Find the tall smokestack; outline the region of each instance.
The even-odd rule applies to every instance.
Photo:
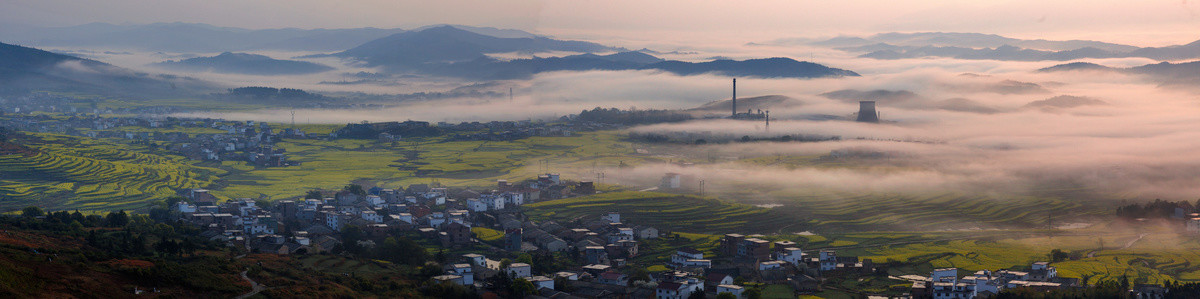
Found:
[[[736,99],[736,78],[733,78],[732,101],[732,113],[731,117],[736,117],[737,112]]]
[[[857,118],[856,122],[863,122],[878,123],[879,121],[878,115],[875,108],[875,101],[860,101],[860,109]]]

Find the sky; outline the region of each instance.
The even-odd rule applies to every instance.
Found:
[[[496,1],[441,0],[437,1],[356,0],[338,1],[310,0],[211,0],[207,1],[173,0],[0,0],[0,23],[46,26],[68,26],[96,22],[139,24],[159,22],[191,22],[243,28],[338,28],[361,27],[411,28],[425,25],[445,23],[521,29],[537,33],[576,38],[649,40],[667,38],[690,40],[701,38],[758,41],[784,37],[817,37],[839,35],[862,35],[883,32],[940,31],[993,33],[1022,38],[1071,39],[1092,39],[1146,46],[1157,46],[1190,42],[1200,38],[1200,1],[1175,0],[1117,1],[1110,0],[1068,1],[1021,0],[1015,1],[943,1],[939,0],[857,1],[766,0],[758,1],[667,0],[653,1],[612,0]]]

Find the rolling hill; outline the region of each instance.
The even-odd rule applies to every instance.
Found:
[[[880,59],[902,59],[928,57],[942,57],[973,60],[1043,61],[1064,61],[1089,58],[1115,58],[1140,57],[1161,60],[1200,59],[1200,41],[1165,47],[1144,47],[1088,40],[1064,40],[1020,39],[991,34],[973,33],[935,32],[899,33],[892,32],[863,37],[844,36],[821,40],[784,39],[771,42],[772,44],[789,45],[805,44],[828,47],[854,53],[864,53],[858,57]]]
[[[332,70],[332,67],[310,62],[291,60],[281,60],[262,55],[226,52],[216,56],[191,58],[182,60],[171,60],[153,64],[160,67],[178,70],[207,72],[261,75],[289,75],[317,73]]]
[[[162,94],[175,95],[193,90],[211,89],[213,84],[196,79],[166,75],[154,75],[136,72],[93,60],[53,53],[37,49],[10,44],[0,43],[0,92],[26,92],[32,90],[80,91],[104,94],[129,94],[136,93],[141,95]]]
[[[116,25],[104,23],[95,23],[66,27],[49,27],[15,26],[0,30],[0,39],[39,46],[102,48],[180,52],[210,52],[256,50],[329,51],[343,50],[347,47],[404,31],[399,29],[362,28],[340,29],[302,29],[292,28],[255,30],[229,27],[221,27],[204,24],[175,22],[134,25]]]
[[[1189,62],[1177,63],[1164,62],[1127,68],[1110,67],[1093,63],[1083,62],[1077,62],[1057,65],[1040,69],[1036,72],[1064,72],[1073,71],[1106,72],[1141,75],[1145,76],[1159,83],[1163,86],[1174,87],[1195,88],[1200,81],[1200,61],[1193,61]]]
[[[726,60],[699,62],[667,61],[641,51],[629,51],[588,42],[556,40],[544,37],[523,37],[505,38],[485,35],[449,26],[440,26],[418,31],[407,32],[372,41],[343,52],[331,55],[358,61],[367,66],[374,66],[398,73],[415,73],[476,79],[513,79],[528,78],[537,73],[557,71],[615,70],[658,70],[681,75],[694,75],[708,73],[731,76],[810,78],[848,76],[859,76],[854,72],[786,58],[751,59],[742,61]],[[524,59],[502,60],[488,57],[487,54],[517,52],[534,54],[550,51],[585,52],[583,54],[560,57],[537,57]],[[593,53],[619,51],[613,54],[599,55]]]
[[[355,59],[372,66],[401,67],[411,67],[430,63],[468,61],[484,58],[487,53],[521,52],[532,53],[553,51],[594,52],[614,51],[619,49],[588,42],[555,40],[543,37],[528,37],[508,38],[485,35],[446,25],[422,30],[395,34],[368,42],[345,51],[334,54],[334,56]]]

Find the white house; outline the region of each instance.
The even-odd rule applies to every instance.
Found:
[[[177,206],[178,211],[182,213],[195,213],[196,211],[196,206],[185,202],[179,202]]]
[[[489,194],[485,194],[480,196],[479,200],[483,202],[488,206],[488,210],[501,210],[505,208],[505,201],[503,197],[493,195]]]
[[[469,211],[476,212],[486,212],[488,209],[488,205],[484,202],[479,199],[467,199],[467,206]]]
[[[534,284],[535,289],[547,288],[550,289],[555,289],[554,280],[548,277],[542,276],[534,276],[527,280]]]
[[[432,279],[439,282],[446,282],[463,285],[463,276],[448,274],[446,275],[441,275],[433,277]]]
[[[819,254],[820,271],[831,271],[836,269],[837,265],[837,260],[836,253],[831,250],[821,250]]]
[[[531,277],[531,265],[524,263],[513,263],[506,269],[512,277],[516,278],[517,277],[526,278]]]
[[[958,268],[940,268],[938,269],[934,269],[930,276],[930,280],[935,282],[940,281],[957,281],[958,277]]]
[[[471,264],[455,264],[450,267],[450,271],[455,275],[462,276],[462,285],[469,285],[473,284],[473,270]]]
[[[725,293],[729,293],[733,294],[736,298],[742,298],[743,287],[735,285],[727,284],[718,285],[716,289],[717,294]]]
[[[775,259],[781,261],[792,264],[798,266],[801,261],[802,263],[802,252],[800,248],[792,247],[788,247],[776,253]]]
[[[366,197],[366,201],[370,206],[375,207],[379,207],[385,204],[386,204],[386,202],[382,197],[375,195],[369,195]]]
[[[691,289],[686,285],[675,282],[661,282],[656,289],[655,298],[658,299],[682,299],[690,297]]]
[[[396,215],[397,220],[410,224],[414,224],[413,220],[413,216],[409,213],[399,213]]]
[[[774,261],[770,261],[760,262],[758,265],[758,270],[761,271],[781,269],[786,262],[776,260]]]
[[[469,253],[462,256],[467,259],[472,265],[482,267],[486,267],[486,258],[484,255],[472,253]]]
[[[367,221],[374,223],[382,223],[383,221],[383,217],[374,211],[362,211],[361,214],[361,218],[362,218]]]
[[[442,212],[434,212],[427,216],[429,225],[435,228],[440,228],[442,224],[446,223],[446,214]]]
[[[506,192],[501,195],[504,198],[507,205],[516,206],[524,205],[524,198],[523,194],[514,192]]]
[[[688,260],[700,260],[704,259],[703,253],[695,249],[689,248],[679,248],[676,252],[672,257],[672,262],[678,264],[684,264]]]

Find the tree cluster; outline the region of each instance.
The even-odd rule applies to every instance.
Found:
[[[1187,213],[1192,213],[1195,209],[1195,205],[1186,201],[1180,201],[1176,202],[1166,201],[1159,199],[1155,199],[1154,201],[1143,204],[1136,203],[1118,207],[1116,211],[1116,216],[1127,219],[1147,218],[1151,219],[1158,218],[1170,218],[1175,212],[1176,208],[1181,208]],[[1199,200],[1196,204],[1200,204]]]
[[[597,107],[591,110],[582,110],[576,120],[610,124],[635,125],[687,121],[693,118],[691,114],[670,110],[623,110],[616,108],[603,108]]]

